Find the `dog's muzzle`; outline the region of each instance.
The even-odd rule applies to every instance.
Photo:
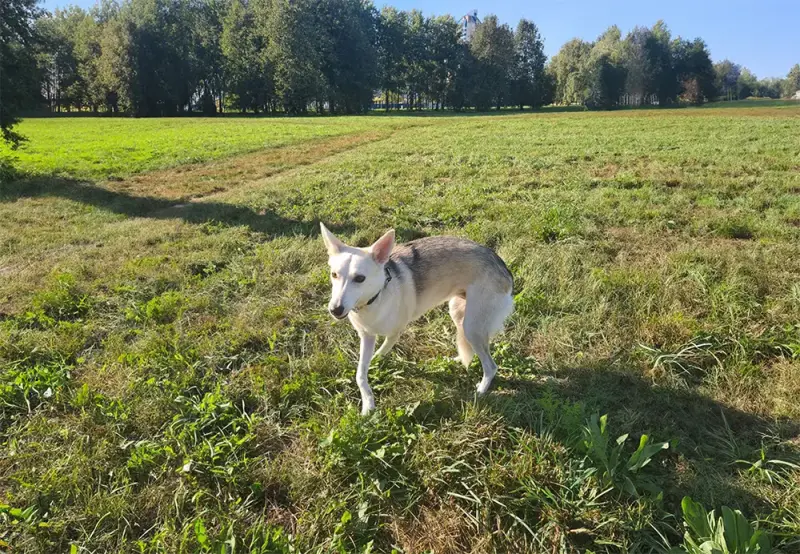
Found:
[[[346,315],[344,308],[342,305],[340,305],[334,308],[329,308],[329,313],[330,311],[331,315],[337,319],[342,319],[347,316]]]

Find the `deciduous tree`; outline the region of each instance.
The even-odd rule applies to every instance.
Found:
[[[525,105],[536,107],[542,105],[544,81],[544,70],[546,59],[543,40],[536,25],[529,20],[521,19],[514,34],[514,64],[512,68],[512,101],[522,110]]]
[[[19,112],[32,104],[38,96],[37,86],[38,82],[37,74],[38,70],[34,54],[37,42],[34,27],[35,20],[42,14],[36,7],[36,0],[1,0],[0,5],[0,132],[2,139],[16,146],[23,138],[13,131]]]

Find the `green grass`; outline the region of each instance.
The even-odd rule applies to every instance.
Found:
[[[86,178],[102,178],[123,177],[144,171],[204,162],[260,149],[286,146],[312,139],[336,136],[399,124],[398,118],[377,119],[366,117],[340,118],[297,118],[293,119],[245,117],[140,119],[119,118],[56,117],[24,120],[17,130],[29,140],[15,152],[0,148],[0,154],[13,156],[19,169],[33,173]]]
[[[448,117],[313,119],[317,130],[267,148],[198,165],[169,168],[177,158],[151,158],[152,172],[106,181],[70,179],[90,175],[78,165],[21,166],[35,174],[2,186],[0,197],[0,517],[0,544],[21,552],[374,552],[659,552],[701,544],[710,530],[738,528],[765,554],[764,537],[783,553],[800,547],[800,108],[747,103],[735,108]],[[370,369],[379,411],[361,419],[354,377],[358,343],[350,324],[331,321],[325,310],[329,290],[324,251],[317,230],[320,219],[349,242],[367,244],[392,225],[401,239],[452,232],[495,247],[516,276],[516,311],[493,349],[501,369],[489,396],[476,400],[477,362],[467,371],[449,360],[455,353],[453,327],[445,310],[432,311],[406,332],[394,352]],[[301,125],[307,120],[261,120],[252,125]],[[124,120],[118,124],[155,126],[171,123]],[[209,150],[231,153],[237,147],[219,142]],[[109,120],[80,119],[84,129]],[[63,125],[56,119],[27,124]]]

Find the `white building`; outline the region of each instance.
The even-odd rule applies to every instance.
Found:
[[[473,10],[472,12],[466,15],[461,18],[462,32],[462,39],[468,43],[471,39],[477,26],[480,22],[477,15],[478,14],[477,10]]]
[[[795,100],[800,100],[800,90],[799,90],[794,94],[795,95],[791,98]]]

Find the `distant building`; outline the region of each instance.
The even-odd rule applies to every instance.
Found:
[[[477,15],[478,14],[477,10],[473,10],[472,12],[466,15],[461,18],[462,32],[462,39],[466,42],[470,41],[474,33],[477,26],[480,22]]]
[[[795,95],[791,98],[795,100],[800,100],[800,90],[799,90],[794,94]]]

